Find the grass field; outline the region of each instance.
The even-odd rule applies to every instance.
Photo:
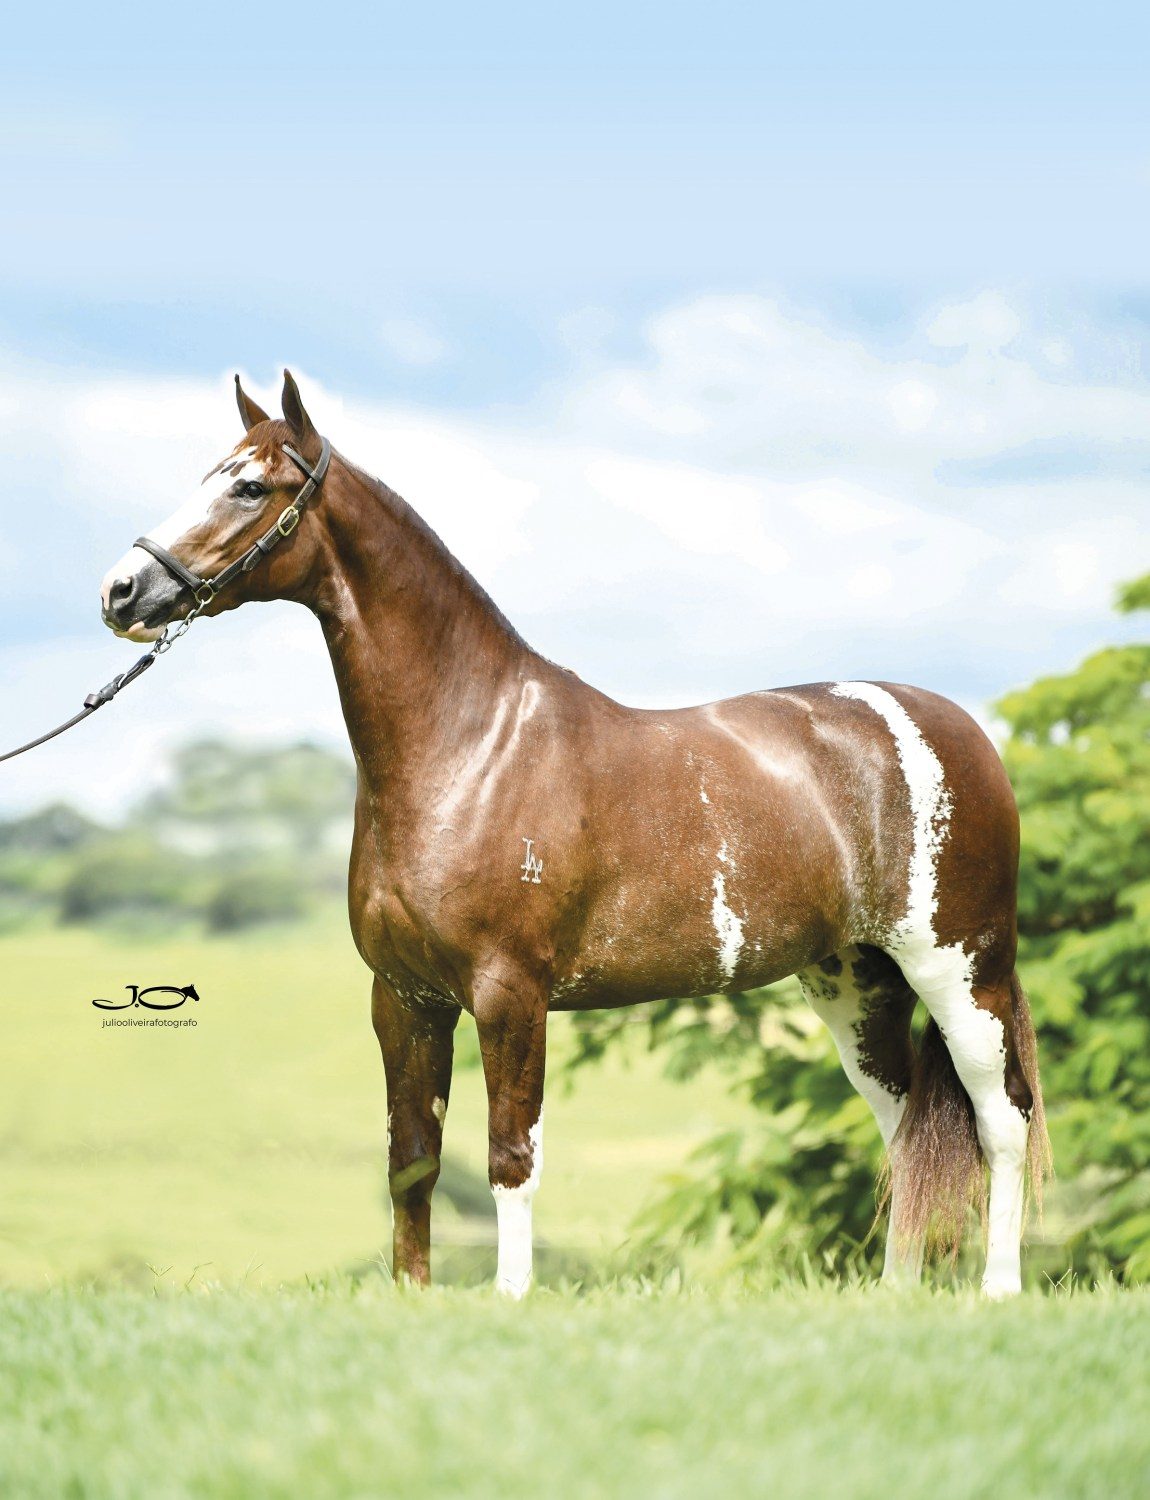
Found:
[[[50,928],[0,938],[0,1005],[5,1023],[0,1049],[0,1285],[47,1286],[74,1281],[152,1287],[156,1268],[164,1284],[182,1286],[188,1279],[254,1287],[355,1270],[391,1248],[384,1173],[385,1103],[382,1067],[369,1019],[369,977],[352,945],[345,918],[338,912],[316,922],[223,941],[192,934],[171,938]],[[684,1087],[663,1079],[656,1062],[640,1050],[565,1084],[560,1064],[569,1050],[568,1017],[556,1016],[551,1025],[546,1176],[536,1209],[543,1274],[618,1247],[639,1204],[694,1145],[747,1108],[728,1098],[723,1080],[703,1077]],[[486,1182],[486,1105],[472,1027],[464,1018],[447,1130],[444,1179],[436,1195],[437,1274],[473,1278],[494,1273],[493,1208]],[[124,998],[126,984],[190,983],[202,997],[172,1015],[195,1015],[195,1029],[107,1029],[92,997]]]
[[[537,1206],[543,1283],[522,1307],[459,1284],[406,1295],[387,1280],[383,1081],[367,1013],[367,979],[339,917],[236,941],[46,929],[0,938],[0,995],[5,1023],[0,1069],[0,1497],[81,1500],[298,1497],[759,1496],[1142,1496],[1150,1473],[1150,1295],[1058,1291],[992,1307],[959,1290],[895,1299],[875,1288],[783,1287],[610,1281],[611,1259],[636,1209],[696,1143],[743,1112],[717,1076],[674,1085],[639,1048],[563,1085],[568,1020],[552,1025],[546,1176]],[[463,1282],[489,1278],[495,1260],[485,1168],[485,1104],[472,1033],[462,1029],[435,1230],[437,1275]],[[120,995],[130,982],[197,984],[196,1027],[105,1029],[92,997]]]
[[[1005,1307],[946,1292],[895,1300],[879,1291],[794,1290],[746,1298],[604,1290],[586,1296],[542,1291],[521,1305],[499,1305],[490,1293],[458,1290],[403,1295],[380,1281],[351,1290],[268,1293],[9,1292],[0,1296],[0,1493],[11,1497],[253,1500],[257,1497],[662,1497],[730,1496],[865,1497],[1142,1497],[1150,1470],[1150,1299],[1143,1295],[1027,1296]]]

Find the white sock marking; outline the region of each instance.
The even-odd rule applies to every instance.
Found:
[[[528,1133],[532,1152],[532,1164],[530,1174],[524,1183],[516,1187],[492,1186],[497,1211],[498,1253],[496,1291],[517,1300],[526,1294],[531,1284],[533,1255],[532,1232],[532,1202],[540,1182],[543,1165],[542,1131],[543,1127],[543,1111]]]

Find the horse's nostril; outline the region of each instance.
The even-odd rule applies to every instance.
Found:
[[[122,605],[130,601],[135,588],[135,577],[129,578],[120,578],[114,581],[109,592],[110,601],[115,604]]]

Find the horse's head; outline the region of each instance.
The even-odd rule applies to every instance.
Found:
[[[288,450],[294,450],[310,469],[319,460],[323,444],[305,410],[291,373],[285,370],[282,404],[284,421],[273,420],[244,393],[236,376],[236,393],[246,437],[204,478],[197,492],[165,520],[151,528],[145,537],[196,579],[214,579],[264,537],[299,494],[308,476]],[[317,545],[313,528],[305,524],[291,532],[291,517],[285,522],[283,543],[260,558],[260,565],[236,575],[223,592],[209,599],[206,589],[199,601],[189,581],[143,547],[134,545],[104,578],[101,591],[103,620],[117,635],[141,642],[156,640],[166,625],[185,616],[198,603],[202,613],[215,614],[249,600],[289,597],[305,579]]]

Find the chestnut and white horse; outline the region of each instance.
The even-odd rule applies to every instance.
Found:
[[[518,1296],[531,1281],[531,1203],[541,1178],[547,1012],[745,990],[794,973],[833,1035],[849,1079],[870,1104],[890,1157],[892,1214],[884,1277],[916,1278],[925,1236],[953,1241],[990,1168],[985,1291],[996,1296],[1018,1291],[1027,1159],[1040,1180],[1046,1149],[1031,1019],[1015,970],[1018,819],[1010,786],[995,749],[969,716],[950,701],[918,688],[859,680],[788,687],[673,711],[626,708],[533,651],[409,505],[322,443],[286,371],[281,420],[272,420],[236,386],[245,434],[186,504],[113,567],[103,582],[103,618],[120,636],[147,641],[194,608],[211,615],[253,599],[293,598],[317,614],[328,645],[359,774],[349,893],[354,941],[374,976],[372,1014],[386,1072],[395,1275],[422,1283],[430,1277],[430,1210],[451,1083],[453,1030],[463,1008],[477,1024],[489,1102],[489,1172],[498,1212],[498,1288]],[[311,503],[263,553],[253,545],[296,494],[306,473]],[[911,1014],[920,1000],[930,1017],[921,1049],[912,1044]],[[228,588],[197,591],[192,585],[228,573]],[[238,571],[229,565],[249,553],[261,565]]]

